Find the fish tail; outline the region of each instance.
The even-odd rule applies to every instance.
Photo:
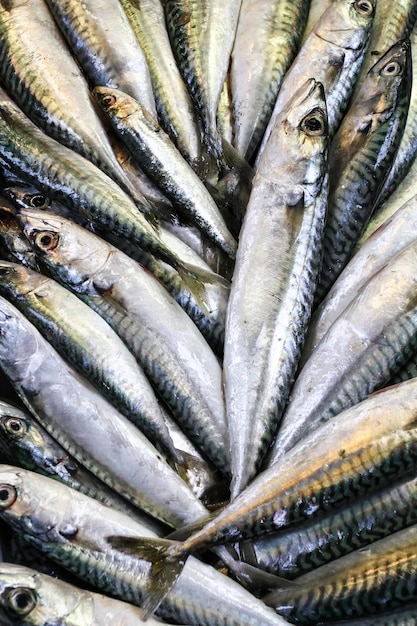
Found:
[[[151,563],[151,574],[141,606],[143,613],[143,619],[146,620],[159,606],[176,582],[185,564],[188,554],[183,552],[181,542],[154,538],[118,536],[110,536],[106,539],[112,548],[135,556]]]

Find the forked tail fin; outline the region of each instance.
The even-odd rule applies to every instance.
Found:
[[[181,552],[181,542],[153,538],[118,536],[107,536],[107,541],[113,549],[135,556],[151,563],[151,574],[141,607],[146,619],[155,611],[173,587],[185,564],[188,554]]]

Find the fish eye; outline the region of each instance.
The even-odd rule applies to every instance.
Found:
[[[0,509],[6,509],[14,504],[17,498],[17,494],[16,490],[12,485],[6,484],[0,484]]]
[[[373,3],[369,0],[357,0],[354,4],[356,11],[362,15],[372,16],[374,9]]]
[[[11,269],[7,267],[1,267],[0,270],[0,276],[7,276],[11,271]]]
[[[103,105],[106,107],[109,107],[115,104],[116,102],[116,97],[110,94],[108,94],[103,96],[102,96],[101,100]]]
[[[34,241],[36,247],[44,251],[49,251],[54,250],[57,246],[59,242],[59,236],[57,233],[50,231],[39,231],[36,235]]]
[[[11,591],[9,594],[7,599],[9,607],[13,612],[21,616],[26,615],[32,611],[36,606],[37,602],[33,592],[31,589],[23,588],[19,588]]]
[[[29,196],[28,200],[28,204],[32,207],[37,208],[44,208],[50,206],[50,203],[49,198],[42,194],[34,194]]]
[[[325,120],[322,113],[319,109],[315,109],[302,119],[300,126],[304,133],[309,136],[321,136],[325,134],[326,130],[326,125]]]
[[[401,72],[401,64],[396,61],[391,61],[383,68],[381,74],[388,77],[393,75],[393,77],[398,76]]]
[[[7,432],[16,437],[22,436],[26,430],[26,425],[24,421],[18,418],[14,417],[8,417],[4,422],[5,428]]]

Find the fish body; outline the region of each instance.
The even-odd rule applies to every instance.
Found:
[[[240,541],[246,538],[259,537],[337,506],[347,499],[360,497],[365,492],[401,476],[414,467],[416,453],[415,400],[413,393],[417,386],[417,379],[387,389],[371,396],[356,406],[341,413],[294,447],[291,455],[282,458],[279,463],[260,473],[241,494],[215,517],[209,520],[206,525],[183,541],[148,541],[135,537],[112,537],[108,539],[112,546],[122,551],[142,557],[152,563],[154,577],[142,605],[147,614],[152,612],[176,580],[189,553],[217,544]]]
[[[335,619],[341,615],[353,618],[369,614],[378,614],[379,611],[397,608],[408,602],[415,602],[415,579],[417,569],[415,547],[417,535],[417,526],[413,525],[376,542],[366,548],[356,551],[318,569],[298,578],[296,586],[290,591],[273,592],[263,599],[267,604],[274,607],[277,612],[293,622],[310,624]]]
[[[185,214],[203,230],[206,235],[232,258],[234,258],[237,245],[213,199],[200,179],[156,121],[148,115],[147,110],[127,94],[117,90],[104,87],[96,87],[94,93],[101,107],[130,151],[133,158]]]
[[[76,490],[107,505],[123,512],[158,533],[162,526],[137,508],[132,506],[80,464],[46,432],[29,413],[3,400],[0,400],[0,447],[2,459],[17,466],[51,477]]]
[[[311,79],[297,91],[276,122],[259,164],[239,239],[239,251],[234,272],[227,313],[224,363],[225,393],[233,463],[232,497],[236,497],[254,475],[273,436],[283,410],[290,383],[295,373],[303,336],[308,321],[320,258],[319,250],[324,227],[327,181],[326,177],[327,119],[324,95],[321,85]]]
[[[1,302],[1,365],[22,400],[50,435],[82,464],[109,486],[117,491],[135,505],[174,527],[197,517],[204,517],[205,509],[193,495],[186,484],[169,466],[157,451],[131,422],[117,411],[83,378],[78,375],[55,351],[30,322],[14,307],[2,297]],[[163,481],[164,493],[158,490]],[[174,502],[179,503],[176,512]]]
[[[118,409],[139,428],[156,447],[162,449],[171,461],[181,463],[181,455],[174,447],[152,387],[134,357],[110,326],[75,295],[52,279],[16,264],[0,261],[0,292],[19,309],[38,329],[57,351],[96,387]]]
[[[164,4],[169,36],[184,80],[199,111],[205,136],[205,144],[215,157],[220,157],[223,151],[217,129],[216,115],[221,94],[227,73],[240,10],[241,0],[232,0],[226,3],[220,0],[184,0],[180,2],[168,0]]]
[[[299,2],[295,3],[290,0],[277,0],[273,1],[243,0],[231,58],[230,77],[230,87],[232,96],[234,125],[234,136],[233,143],[246,160],[250,161],[263,134],[271,113],[283,78],[298,50],[308,11],[308,2]]]
[[[117,511],[113,511],[99,503],[45,477],[8,466],[2,466],[0,473],[0,483],[11,498],[1,503],[1,517],[14,529],[25,534],[29,543],[38,547],[55,562],[63,564],[86,582],[92,584],[102,592],[140,606],[149,580],[149,565],[140,559],[123,555],[109,546],[106,538],[113,534],[155,537],[154,533]],[[232,580],[199,560],[190,557],[177,584],[158,611],[158,618],[170,621],[207,626],[285,626],[286,621],[268,608],[259,600]]]
[[[132,187],[118,162],[99,118],[92,104],[88,86],[84,76],[72,56],[44,0],[12,1],[5,0],[0,7],[0,74],[2,83],[25,113],[48,134],[93,162],[132,193]]]
[[[386,346],[384,331],[391,322],[415,308],[416,278],[414,264],[417,259],[417,245],[415,241],[397,255],[365,284],[351,303],[335,321],[304,365],[291,391],[291,398],[287,405],[281,424],[281,428],[271,449],[268,464],[272,465],[288,454],[292,447],[309,432],[318,427],[323,413],[337,394],[346,379],[357,374],[360,360],[367,350],[372,350],[373,344],[383,352]],[[368,363],[369,370],[365,378],[378,374],[379,369],[378,360],[372,358]]]
[[[146,57],[156,101],[156,106],[161,124],[188,162],[195,168],[201,159],[201,141],[197,118],[190,97],[175,60],[169,39],[165,21],[164,10],[161,1],[149,0],[119,0],[127,16]]]
[[[25,233],[54,276],[77,293],[109,323],[129,347],[160,394],[193,441],[202,447],[206,454],[227,474],[229,470],[228,440],[222,386],[222,372],[218,360],[194,324],[156,279],[131,259],[111,245],[64,218],[26,209],[19,214]]]
[[[329,202],[323,246],[323,259],[319,284],[317,289],[316,300],[320,302],[349,260],[355,245],[371,216],[379,193],[391,167],[404,131],[411,91],[411,49],[409,39],[397,43],[384,54],[371,69],[368,74],[344,118],[332,142],[329,155]]]
[[[47,4],[80,64],[93,86],[102,85],[123,90],[139,101],[153,118],[157,116],[149,72],[145,56],[136,38],[122,6],[117,0],[91,0],[82,3],[69,0],[46,0]]]

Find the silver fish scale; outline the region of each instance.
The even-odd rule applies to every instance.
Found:
[[[303,40],[310,2],[257,2],[250,10],[278,36],[253,35],[248,0],[154,0],[154,8],[139,0],[88,0],[82,7],[68,0],[0,0],[0,80],[20,108],[51,136],[81,152],[111,175],[113,181],[54,146],[0,93],[0,194],[16,174],[41,194],[37,215],[13,192],[0,215],[0,249],[2,257],[40,269],[73,288],[127,342],[159,397],[162,414],[175,421],[186,450],[168,465],[147,441],[143,452],[132,452],[137,432],[114,424],[101,393],[96,416],[82,395],[72,395],[78,383],[59,399],[63,369],[46,366],[39,372],[40,351],[15,363],[23,334],[9,345],[9,303],[0,311],[0,377],[7,399],[16,402],[19,391],[28,409],[63,446],[38,442],[41,467],[50,461],[52,474],[65,469],[75,488],[85,466],[108,483],[105,491],[98,482],[82,488],[92,497],[120,506],[124,514],[31,471],[7,467],[1,462],[30,463],[0,440],[0,517],[39,550],[103,594],[143,608],[142,617],[155,611],[161,622],[210,626],[284,626],[289,623],[416,626],[417,617],[415,532],[417,528],[415,484],[417,403],[414,399],[417,353],[415,283],[412,272],[402,271],[395,251],[378,266],[379,237],[367,242],[371,275],[359,264],[351,264],[358,281],[347,282],[346,304],[328,315],[330,330],[312,346],[316,315],[310,320],[312,309],[336,280],[337,266],[349,240],[345,276],[359,236],[359,207],[366,199],[372,212],[379,194],[371,164],[384,140],[377,138],[366,156],[342,177],[337,195],[342,204],[355,183],[359,195],[350,211],[351,227],[327,217],[328,236],[323,235],[329,182],[322,148],[320,177],[306,146],[301,139],[286,167],[267,153],[271,136],[280,134],[279,151],[292,155],[290,128],[331,140],[370,66],[415,27],[417,0],[338,0],[311,3],[312,15],[323,14]],[[148,156],[156,190],[164,209],[143,198],[135,181],[133,144],[121,147],[93,101],[93,82],[108,101],[129,83],[133,94],[152,115],[157,135],[164,128],[206,187],[238,245],[236,269],[217,248],[221,243],[210,243],[210,267],[196,256],[207,244],[194,222],[192,251],[176,237],[189,226],[178,208],[180,190],[161,171],[158,147]],[[147,302],[144,288],[131,283],[118,300],[115,294],[125,278],[97,244],[100,235],[144,265],[182,306],[184,318],[162,314],[155,295]],[[89,84],[78,71],[79,99],[64,68],[71,55],[60,36],[47,36],[37,19],[24,19],[32,11],[52,26],[48,5],[59,7],[73,56],[82,36],[78,59],[89,74]],[[77,256],[63,255],[64,227],[53,230],[47,210],[61,200],[66,218],[87,227],[92,238],[82,245],[77,239]],[[304,378],[299,364],[317,371],[327,388],[308,425],[287,424],[296,401],[308,408],[316,393],[313,387],[298,389]],[[244,217],[247,202],[257,201],[272,214],[272,184],[276,184],[288,214],[267,238],[260,222]],[[23,596],[0,595],[0,623],[4,613],[25,624],[58,623],[58,617],[42,613],[41,622]],[[329,118],[322,121],[317,107],[299,114],[293,95],[310,81],[324,89]],[[385,181],[404,129],[388,136],[385,157],[377,163],[378,175]],[[66,424],[86,410],[84,431],[73,421],[67,443],[56,421],[78,397]],[[145,528],[129,500],[162,520]],[[143,301],[149,317],[128,317],[124,304]],[[369,294],[367,325],[354,327],[364,292]],[[243,257],[249,259],[257,288],[238,276]],[[170,82],[168,64],[162,68],[157,38],[160,32],[169,63],[177,63]],[[282,258],[274,284],[267,275],[267,256]],[[277,304],[276,325],[270,325],[262,290]],[[247,200],[250,172],[228,141],[255,165],[252,190]],[[130,53],[142,49],[141,72],[129,73]],[[134,492],[142,474],[152,487],[141,502]],[[319,198],[315,221],[303,220],[313,197]],[[408,209],[417,199],[410,160]],[[405,217],[402,249],[410,242],[413,220]],[[385,295],[381,275],[398,284],[398,292]],[[252,252],[241,222],[259,235]],[[393,113],[401,118],[408,105],[409,91]],[[102,449],[90,453],[89,427]],[[112,23],[112,14],[126,30],[125,42],[116,43],[122,29]],[[38,37],[45,56],[28,53]],[[357,355],[350,367],[341,367],[346,352]],[[74,613],[74,626],[88,626],[84,616]],[[151,323],[159,314],[163,332],[156,334]],[[120,105],[114,115],[125,120],[131,114]],[[296,583],[272,580],[271,574],[298,579]],[[312,338],[303,355],[304,336],[310,325]],[[308,249],[297,255],[301,237],[309,242]],[[256,384],[246,383],[246,371],[257,374]],[[119,86],[119,65],[130,75]],[[107,626],[104,608],[94,624]],[[296,285],[299,293],[289,305],[289,291]],[[320,356],[331,343],[333,360]],[[280,434],[292,443],[279,451]],[[92,27],[78,19],[85,8]],[[39,595],[37,609],[51,610]],[[259,445],[254,461],[246,451]],[[0,590],[7,582],[0,566]],[[389,211],[390,194],[381,208]],[[268,183],[259,186],[259,171]],[[62,468],[53,466],[63,455]]]

